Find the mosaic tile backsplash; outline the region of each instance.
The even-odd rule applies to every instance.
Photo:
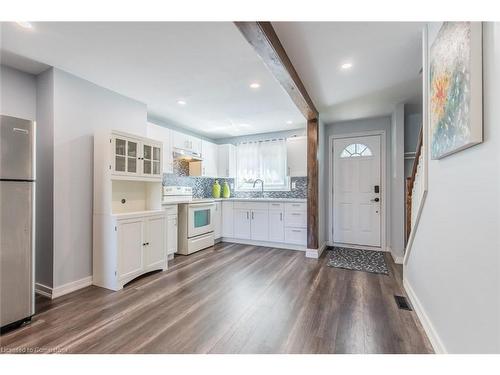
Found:
[[[189,163],[184,160],[174,160],[173,167],[175,173],[163,175],[163,186],[184,186],[193,187],[193,198],[208,198],[212,197],[212,187],[216,178],[202,177],[193,177],[189,176]],[[290,198],[307,199],[307,177],[291,177],[291,186],[295,185],[295,187],[289,191],[264,191],[264,197],[269,198]],[[223,182],[227,181],[230,186],[231,192],[231,197],[244,198],[261,197],[260,191],[252,192],[234,192],[234,178],[217,178],[222,187]]]

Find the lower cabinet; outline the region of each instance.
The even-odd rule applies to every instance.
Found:
[[[215,202],[214,217],[213,216],[214,230],[214,239],[218,239],[222,237],[222,203],[220,202]]]
[[[269,240],[269,210],[252,210],[250,216],[251,214],[251,240],[265,241]]]
[[[145,224],[146,235],[145,237],[146,241],[144,244],[144,269],[162,269],[164,268],[166,253],[166,245],[165,224],[166,220],[165,216],[160,216],[146,219]]]
[[[265,241],[302,246],[305,246],[307,241],[307,225],[306,204],[303,202],[278,202],[274,201],[270,202],[232,201],[234,202],[222,202],[222,236],[228,238],[246,240]]]
[[[177,251],[178,247],[178,216],[177,205],[170,205],[165,207],[166,215],[166,250],[168,259],[172,259]]]
[[[145,230],[145,221],[141,218],[134,218],[136,219],[120,220],[117,223],[117,243],[119,260],[118,261],[118,276],[120,279],[130,277],[140,273],[143,268],[144,260],[143,261]]]
[[[222,209],[222,237],[230,237],[228,238],[234,237],[234,214],[233,210],[234,204],[232,201],[221,201]]]
[[[114,223],[114,235],[108,236],[94,242],[94,284],[112,290],[119,290],[127,283],[141,274],[155,270],[167,269],[166,214],[155,212],[154,214],[140,215],[121,215],[111,216]],[[99,224],[105,218],[97,217],[94,221]]]
[[[279,210],[269,210],[269,241],[278,242],[284,242],[284,215],[283,211]]]
[[[251,239],[251,230],[250,211],[246,209],[234,209],[233,215],[234,221],[234,237],[241,239]]]

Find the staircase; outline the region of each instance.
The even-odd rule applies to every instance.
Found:
[[[411,176],[406,178],[406,242],[408,243],[412,228],[414,228],[417,217],[418,208],[420,205],[423,194],[424,185],[423,182],[423,162],[422,145],[423,137],[422,128],[421,128],[417,145],[416,153]]]

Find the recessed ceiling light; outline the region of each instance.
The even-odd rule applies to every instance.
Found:
[[[289,120],[285,122],[287,123],[286,124],[290,125],[293,123],[291,122],[293,121]]]
[[[182,100],[177,100],[177,104],[182,105],[186,105],[187,104],[186,101]]]
[[[342,63],[341,68],[345,70],[348,69],[352,68],[353,64],[348,62],[343,64]]]
[[[33,25],[29,22],[23,21],[18,21],[20,22],[16,22],[19,26],[25,29],[33,29]]]
[[[260,84],[256,82],[254,82],[250,84],[250,88],[255,89],[259,88],[260,86]]]

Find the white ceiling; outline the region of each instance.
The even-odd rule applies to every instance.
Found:
[[[23,29],[14,23],[2,23],[1,44],[3,62],[37,74],[41,65],[25,63],[29,59],[61,69],[109,89],[147,104],[149,114],[168,123],[186,128],[214,139],[224,137],[294,129],[304,126],[305,120],[288,96],[267,69],[236,27],[231,22],[205,23],[175,23],[171,22],[151,23],[128,22],[122,23],[85,23],[69,22],[65,23],[37,22],[32,30]],[[251,82],[259,82],[262,86],[256,90],[249,88]],[[179,98],[187,102],[185,106],[177,104]],[[14,54],[27,59],[14,59]]]
[[[421,47],[421,31],[424,23],[400,22],[273,22],[273,26],[286,51],[313,101],[317,107],[324,122],[330,122],[390,114],[397,103],[404,101],[417,106],[421,100],[421,85],[419,79],[419,72],[422,66]],[[354,65],[350,70],[341,70],[340,65],[349,61]]]
[[[26,30],[13,23],[2,23],[1,41],[2,63],[36,74],[48,65],[56,67],[112,90],[147,104],[150,116],[174,125],[184,127],[213,139],[275,131],[295,129],[305,125],[305,120],[290,99],[234,25],[230,22],[192,23],[180,22],[62,23],[33,23],[33,30]],[[324,122],[329,122],[389,114],[397,103],[405,101],[417,107],[421,99],[419,72],[421,65],[421,23],[361,22],[274,22],[273,26],[321,115]],[[354,66],[349,70],[341,70],[339,65],[350,61]],[[249,89],[249,84],[256,81],[262,85],[258,90]],[[179,98],[188,102],[184,107],[176,103]]]

